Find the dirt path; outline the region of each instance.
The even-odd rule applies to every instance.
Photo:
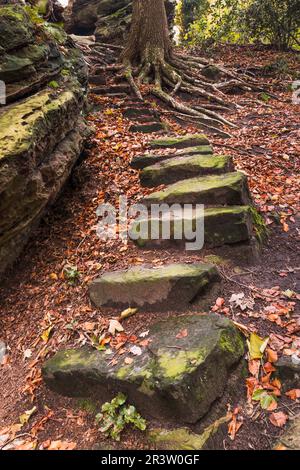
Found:
[[[97,206],[102,202],[116,203],[120,194],[126,194],[132,202],[150,191],[140,187],[138,173],[129,166],[132,157],[143,152],[149,136],[129,133],[130,122],[124,118],[118,105],[122,106],[122,98],[94,98],[98,110],[90,114],[89,121],[95,126],[96,132],[84,159],[74,172],[72,179],[51,213],[46,217],[1,290],[0,299],[0,324],[1,338],[9,346],[8,354],[0,367],[0,400],[3,405],[0,412],[2,434],[20,430],[11,426],[19,422],[19,416],[36,405],[37,409],[21,432],[31,433],[25,439],[25,446],[57,447],[76,444],[77,448],[92,448],[117,444],[105,441],[94,423],[94,412],[86,401],[81,403],[60,397],[46,389],[41,379],[40,366],[44,360],[58,349],[84,344],[94,329],[105,325],[116,312],[109,309],[93,309],[87,295],[87,284],[100,272],[141,264],[150,260],[156,266],[168,261],[199,260],[212,253],[186,255],[175,249],[164,251],[141,251],[132,244],[124,245],[118,240],[111,240],[105,243],[97,238],[95,231]],[[298,209],[300,136],[298,127],[299,105],[292,106],[285,82],[280,90],[275,82],[273,86],[284,102],[271,100],[258,104],[256,95],[232,97],[234,101],[242,101],[245,105],[231,119],[240,124],[232,139],[211,138],[216,154],[228,153],[234,156],[235,164],[248,174],[252,195],[266,217],[271,236],[261,254],[261,263],[238,271],[226,266],[222,268],[225,277],[220,297],[222,301],[218,311],[227,315],[262,336],[272,335],[273,344],[279,355],[292,349],[299,334],[299,297],[282,294],[287,290],[299,292],[299,232],[297,214]],[[269,413],[255,407],[249,410],[245,392],[231,406],[239,406],[243,424],[234,441],[228,437],[224,443],[225,448],[239,449],[243,448],[266,449],[271,447],[282,430],[269,423]],[[129,431],[124,434],[117,448],[148,448],[142,433]],[[159,316],[140,313],[126,322],[126,331],[131,332],[141,324],[144,329]],[[242,292],[255,302],[253,309],[230,308],[229,299],[231,295]],[[80,276],[79,282],[72,287],[61,274],[66,264],[76,266]],[[230,51],[225,53],[232,63],[257,63],[252,54]],[[299,403],[284,397],[277,408],[293,417],[299,410]],[[177,133],[198,132],[197,128],[190,126],[185,129],[162,114],[170,129]],[[274,60],[275,56],[268,52],[262,60]],[[270,314],[270,305],[276,309]]]

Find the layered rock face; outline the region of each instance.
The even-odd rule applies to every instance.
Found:
[[[84,35],[95,34],[97,42],[118,42],[125,38],[130,26],[132,10],[132,0],[70,0],[65,12],[66,26],[66,30],[71,33]],[[175,0],[167,0],[166,5],[169,18],[171,21],[174,15]]]
[[[86,130],[82,116],[82,111],[85,101],[85,92],[87,76],[84,62],[80,52],[60,27],[42,22],[34,17],[32,9],[16,5],[0,6],[0,78],[6,85],[6,105],[0,108],[0,277],[16,259],[45,210],[55,199],[66,180],[82,149]]]

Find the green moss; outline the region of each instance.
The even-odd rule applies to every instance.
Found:
[[[208,255],[204,257],[205,262],[210,263],[214,265],[224,265],[228,263],[228,260],[226,260],[223,258],[219,256],[215,255],[211,254],[213,255]]]
[[[52,358],[47,362],[47,372],[52,372],[52,370],[66,370],[70,369],[75,366],[83,367],[93,364],[94,358],[93,353],[82,350],[68,350],[59,352]]]
[[[175,353],[167,350],[166,349],[158,350],[157,355],[158,366],[161,370],[161,376],[167,379],[178,380],[183,375],[190,372],[201,364],[205,360],[206,352],[204,348],[200,348],[196,350],[185,351],[181,350]]]
[[[77,402],[77,407],[81,410],[86,412],[90,414],[94,414],[96,413],[98,408],[96,403],[95,403],[90,399],[79,399]]]
[[[59,88],[59,86],[58,82],[53,80],[54,81],[49,82],[48,85],[49,87],[55,89]]]
[[[190,146],[209,145],[209,142],[207,138],[204,134],[196,134],[192,135],[188,135],[180,137],[168,138],[163,138],[154,140],[149,143],[150,146],[154,148],[173,148],[171,147],[179,148],[188,144]]]
[[[47,91],[43,91],[0,114],[0,159],[6,157],[20,155],[28,151],[35,145],[36,141],[43,138],[43,132],[51,132],[52,127],[56,126],[58,122],[54,122],[55,114],[59,115],[60,109],[64,108],[70,102],[75,99],[74,94],[70,91],[64,91],[54,98],[51,97],[51,92]]]
[[[221,175],[214,175],[192,178],[181,181],[170,185],[165,189],[161,191],[155,192],[144,198],[144,202],[173,202],[181,202],[182,197],[190,197],[192,203],[194,198],[201,197],[201,193],[205,193],[220,188],[231,188],[237,191],[239,191],[246,179],[244,174],[240,172],[234,172],[230,173],[226,173]]]
[[[64,45],[66,42],[68,37],[64,30],[60,25],[51,23],[45,23],[44,28],[49,37],[57,41],[60,45]]]
[[[219,430],[220,426],[229,421],[229,415],[227,415],[217,420],[209,426],[205,428],[201,434],[196,434],[185,428],[170,429],[172,430],[159,428],[151,430],[148,435],[150,442],[154,443],[158,449],[169,450],[201,450],[212,436]]]
[[[220,337],[219,341],[219,345],[220,347],[223,351],[232,353],[233,355],[238,357],[239,356],[244,353],[244,344],[241,335],[236,333],[235,331],[229,332],[223,331]]]
[[[251,214],[256,237],[258,241],[262,244],[266,239],[268,236],[268,230],[263,218],[256,208],[252,206],[250,209]]]
[[[6,17],[14,19],[18,19],[16,20],[21,21],[24,19],[24,14],[21,9],[20,7],[12,6],[2,6],[1,4],[0,13],[0,17]]]

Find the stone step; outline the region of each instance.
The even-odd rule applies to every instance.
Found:
[[[146,107],[127,107],[123,108],[123,113],[124,117],[129,118],[138,118],[147,116],[150,117],[154,117],[158,119],[159,119],[159,113],[153,110]]]
[[[130,343],[116,364],[112,365],[112,356],[100,351],[85,348],[58,352],[54,357],[46,361],[42,369],[42,376],[49,388],[58,393],[73,397],[97,397],[102,403],[111,399],[121,392],[126,394],[129,403],[133,403],[144,417],[165,418],[182,423],[195,423],[207,413],[212,405],[223,393],[233,370],[239,363],[244,353],[244,342],[241,334],[231,321],[215,314],[172,317],[151,325],[147,337],[150,341],[146,347],[141,346],[141,355],[135,356],[130,353]],[[183,330],[187,334],[177,338]],[[130,357],[131,363],[127,364]]]
[[[131,90],[129,85],[123,84],[125,85],[119,84],[121,85],[105,85],[91,88],[91,90],[90,90],[93,94],[107,96],[115,96],[121,94],[126,96],[127,94],[131,93]]]
[[[122,307],[135,306],[149,310],[154,310],[158,309],[161,311],[175,308],[176,310],[184,308],[198,296],[200,297],[202,292],[207,292],[209,286],[214,284],[218,279],[218,274],[216,268],[210,264],[198,263],[200,264],[172,264],[161,267],[134,267],[124,271],[119,271],[106,273],[91,283],[89,289],[90,297],[94,305],[99,306],[118,306]]]
[[[192,147],[176,150],[170,151],[170,153],[164,154],[158,154],[152,153],[141,155],[134,157],[131,163],[131,167],[135,169],[142,169],[146,167],[172,158],[179,157],[195,155],[212,155],[213,151],[211,145],[206,145],[202,146],[198,146]]]
[[[144,198],[142,202],[148,207],[152,204],[159,204],[163,203],[172,204],[194,204],[217,205],[240,205],[249,204],[251,200],[246,175],[240,172],[233,172],[217,175],[213,175],[194,178],[183,180],[168,186],[164,189],[150,194]]]
[[[162,122],[159,117],[151,115],[145,115],[141,114],[140,116],[135,118],[132,118],[130,119],[134,121],[138,124],[155,123],[159,122],[160,123]]]
[[[154,140],[149,142],[150,148],[186,148],[196,146],[209,145],[209,142],[207,138],[204,134],[195,134],[193,135],[189,135],[173,137],[163,138]]]
[[[205,155],[193,155],[189,156],[171,158],[147,167],[142,170],[140,176],[141,183],[143,186],[150,187],[158,186],[161,184],[171,184],[189,178],[206,175],[219,174],[234,171],[232,160],[229,156]]]
[[[179,211],[174,210],[172,216],[166,214],[162,217],[149,215],[149,218],[135,221],[130,228],[129,237],[141,248],[145,248],[167,247],[195,241],[196,235],[187,237],[181,227],[186,227],[196,233],[196,227],[201,228],[201,223],[203,224],[203,212],[199,210],[186,211],[183,215],[181,210]],[[209,208],[204,210],[204,247],[219,247],[227,244],[230,245],[242,242],[250,242],[253,238],[253,231],[252,210],[250,206],[233,206],[229,207],[223,207]],[[162,231],[163,227],[167,235],[163,238]],[[170,229],[170,236],[166,228],[169,223]],[[156,234],[156,238],[151,237],[151,232]],[[202,248],[192,248],[199,251]]]
[[[89,84],[96,85],[106,85],[106,77],[103,75],[89,75],[88,82],[89,80]]]
[[[140,133],[150,133],[162,131],[166,131],[166,125],[160,122],[149,122],[151,123],[143,124],[135,124],[130,126],[129,128],[129,132]]]

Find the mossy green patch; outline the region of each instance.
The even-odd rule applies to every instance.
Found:
[[[166,429],[158,428],[150,430],[148,434],[150,442],[155,444],[155,448],[166,450],[202,450],[212,436],[216,434],[221,426],[229,421],[231,415],[227,415],[222,417],[204,429],[204,431],[200,434],[196,434],[186,428]]]
[[[194,370],[204,361],[206,352],[204,348],[198,348],[200,349],[186,351],[180,350],[175,353],[165,349],[158,350],[157,355],[158,365],[161,370],[162,377],[168,380],[180,380],[182,375],[190,373]]]
[[[233,172],[219,175],[213,175],[191,178],[169,185],[165,189],[150,194],[143,199],[143,202],[147,204],[160,203],[177,203],[181,204],[188,203],[217,203],[221,204],[230,203],[233,197],[236,203],[245,203],[247,198],[246,178],[244,174],[240,172]]]
[[[256,237],[259,242],[262,243],[265,241],[268,236],[268,230],[266,225],[262,216],[255,207],[252,206],[250,209],[251,214],[254,228]]]
[[[57,117],[59,113],[66,105],[76,99],[71,91],[64,91],[53,98],[50,91],[43,91],[7,110],[0,113],[0,159],[24,154],[34,147],[39,139],[43,139],[47,132],[51,132],[51,129],[58,125],[58,121],[54,118],[57,112]]]
[[[193,134],[195,135],[190,135],[175,137],[162,138],[153,140],[149,143],[150,147],[155,148],[181,148],[188,147],[205,145],[209,145],[209,142],[207,138],[204,134]]]

